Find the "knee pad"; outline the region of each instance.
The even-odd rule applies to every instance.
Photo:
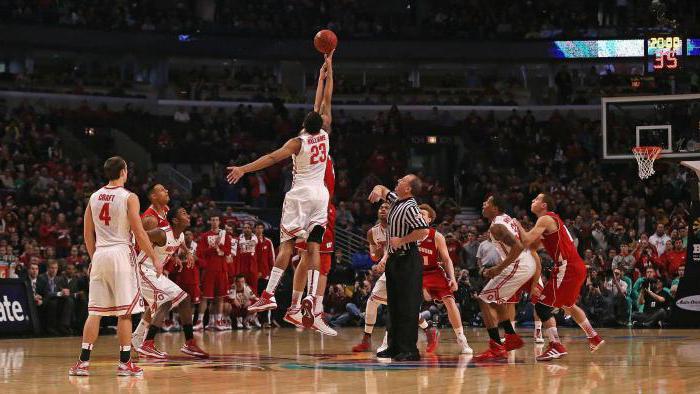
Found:
[[[326,276],[328,276],[331,268],[331,254],[327,253],[321,253],[320,256],[320,274]]]
[[[307,242],[312,242],[319,243],[319,245],[322,241],[324,232],[325,232],[325,228],[323,226],[317,225],[316,224],[312,230],[307,238]]]
[[[553,316],[553,312],[554,308],[543,304],[542,303],[539,303],[535,304],[535,310],[537,313],[541,321],[544,322],[548,320]]]

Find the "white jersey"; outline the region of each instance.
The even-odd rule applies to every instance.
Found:
[[[301,147],[299,153],[292,156],[293,164],[293,178],[292,189],[308,187],[313,188],[322,188],[326,186],[324,180],[326,169],[326,161],[329,160],[330,148],[328,135],[323,129],[318,134],[312,135],[304,131],[298,137],[301,141]]]
[[[520,237],[517,225],[517,221],[508,215],[506,214],[501,214],[494,218],[491,225],[501,224],[505,226],[513,235],[516,239],[520,239]],[[505,259],[510,251],[511,247],[495,239],[491,233],[490,237],[492,242],[496,247],[501,259]]]
[[[128,199],[131,193],[123,187],[115,187],[105,186],[100,189],[91,195],[89,202],[96,235],[96,248],[115,246],[118,245],[133,246],[130,225],[128,219],[128,209],[127,207]]]
[[[370,229],[374,243],[380,248],[384,250],[384,254],[386,254],[387,244],[387,238],[386,227],[384,227],[378,223]],[[370,251],[373,255],[377,254],[378,256],[377,250],[372,250],[371,246]]]
[[[184,233],[181,233],[179,237],[175,239],[172,229],[169,227],[163,227],[160,229],[166,232],[166,242],[164,246],[160,246],[154,245],[153,250],[154,248],[155,255],[159,263],[164,264],[168,259],[171,256],[179,250],[180,246],[184,244]],[[140,251],[137,257],[137,262],[154,268],[154,265],[150,258],[147,257],[143,251]]]

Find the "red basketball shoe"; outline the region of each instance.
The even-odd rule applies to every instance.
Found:
[[[436,349],[438,345],[439,341],[439,337],[440,335],[439,330],[435,327],[430,327],[425,330],[428,344],[427,342],[426,351],[428,353],[433,353]]]
[[[352,350],[354,352],[364,352],[368,351],[371,347],[371,337],[364,333],[362,341],[353,347]]]
[[[302,299],[301,307],[302,319],[302,323],[305,328],[310,328],[314,325],[315,315],[314,317],[315,301],[315,297],[310,295]]]
[[[69,376],[89,376],[89,362],[84,362],[79,360],[74,366],[70,368],[69,372]]]
[[[516,334],[506,334],[505,336],[505,340],[504,345],[506,350],[509,351],[518,349],[522,347],[523,347],[524,343],[520,336]]]
[[[555,342],[550,342],[546,350],[540,355],[536,357],[536,361],[549,361],[560,358],[568,354],[566,349],[561,343]]]
[[[473,357],[473,361],[477,362],[500,361],[507,361],[508,355],[506,348],[502,345],[490,339],[489,344],[489,349],[478,355]]]
[[[168,354],[159,350],[155,347],[154,340],[150,340],[145,340],[141,346],[136,349],[137,353],[144,356],[159,359],[167,359]]]
[[[198,346],[195,339],[191,339],[184,344],[183,345],[180,350],[182,353],[190,355],[195,357],[204,359],[209,358],[209,354],[200,348]]]
[[[266,292],[268,291],[263,291],[259,299],[252,305],[248,309],[248,313],[253,313],[276,309],[277,307],[276,301],[273,294]]]
[[[288,308],[283,320],[293,325],[298,328],[304,328],[304,325],[302,323],[302,318],[301,307],[292,306]]]
[[[605,342],[600,336],[596,334],[596,336],[591,338],[588,338],[589,346],[591,352],[594,352],[600,348]]]
[[[118,376],[143,376],[143,370],[135,365],[130,361],[126,363],[121,363],[120,361],[117,371]]]

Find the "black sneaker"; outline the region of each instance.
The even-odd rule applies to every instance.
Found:
[[[395,361],[420,361],[420,354],[415,352],[412,352],[408,353],[400,353],[393,357],[392,360]]]
[[[387,349],[385,350],[376,354],[377,358],[392,358],[397,354],[391,350],[391,349]]]

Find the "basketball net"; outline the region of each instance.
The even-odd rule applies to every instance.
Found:
[[[640,146],[632,149],[634,155],[637,162],[639,166],[639,170],[638,175],[643,180],[648,178],[655,173],[653,166],[655,160],[660,156],[661,152],[661,147],[655,146]]]

